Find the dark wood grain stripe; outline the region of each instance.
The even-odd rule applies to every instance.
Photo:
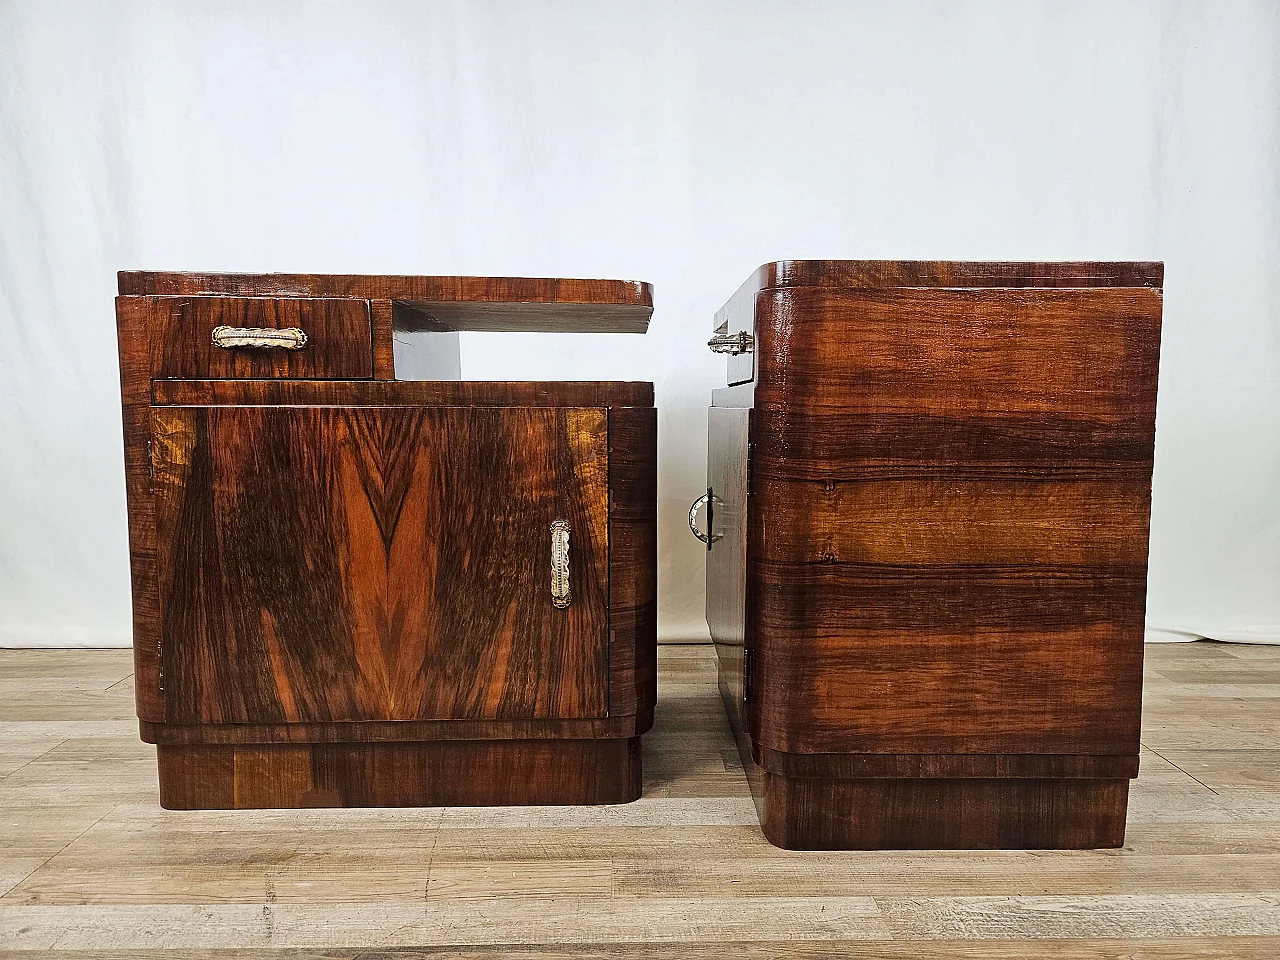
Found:
[[[758,763],[767,772],[795,778],[866,779],[899,778],[1005,778],[1022,779],[1033,778],[1104,779],[1137,777],[1139,770],[1139,757],[1135,755],[968,754],[815,754],[785,753],[767,748],[758,748]]]
[[[944,478],[960,480],[1116,480],[1145,481],[1150,477],[1154,443],[1149,425],[1131,420],[1105,421],[1074,420],[1045,416],[993,415],[953,418],[921,414],[867,413],[842,409],[822,414],[780,410],[758,410],[753,418],[753,476],[830,481]]]
[[[291,380],[158,380],[152,384],[153,402],[159,406],[260,405],[361,407],[380,406],[476,406],[653,407],[653,384],[645,382],[571,381],[524,382],[474,381],[368,381],[358,382]]]
[[[776,642],[783,650],[798,636],[848,637],[851,648],[858,645],[853,633],[877,635],[918,629],[920,646],[927,647],[937,635],[984,628],[1033,632],[1116,623],[1141,631],[1145,606],[1146,567],[1002,567],[989,565],[899,566],[866,564],[796,565],[759,562],[749,568],[753,619],[764,642]]]

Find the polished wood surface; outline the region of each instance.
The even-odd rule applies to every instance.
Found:
[[[119,274],[119,293],[129,295],[168,296],[202,295],[331,298],[400,302],[411,310],[395,317],[407,329],[645,333],[653,308],[652,286],[641,281],[437,276],[360,276],[352,275],[183,273],[126,271]]]
[[[151,370],[153,378],[253,378],[362,379],[372,377],[372,343],[368,304],[358,300],[310,300],[256,297],[192,297],[152,299]],[[302,349],[226,349],[213,345],[213,329],[223,325],[237,328],[302,329],[308,339]]]
[[[522,960],[653,960],[658,957],[817,960],[829,957],[1102,960],[1270,960],[1280,954],[1280,909],[1274,896],[1280,840],[1280,724],[1274,707],[1280,675],[1280,648],[1203,643],[1148,646],[1141,774],[1131,787],[1125,848],[1091,851],[781,852],[762,836],[716,689],[714,655],[709,645],[661,647],[658,724],[644,739],[645,790],[637,802],[608,808],[565,807],[219,811],[160,810],[154,749],[136,740],[129,651],[0,651],[0,950],[16,958],[46,956],[87,960],[343,960],[518,957]]]
[[[607,410],[600,408],[433,408],[181,407],[154,411],[153,456],[160,566],[166,720],[177,723],[255,723],[439,719],[602,717],[608,713],[608,622]],[[566,611],[553,607],[550,594],[549,526],[557,518],[571,523],[572,602]]]
[[[764,291],[758,300],[756,319],[757,408],[803,411],[844,408],[863,416],[874,414],[931,416],[954,435],[975,419],[981,427],[1005,417],[1037,418],[1052,430],[1058,423],[1128,423],[1150,446],[1153,433],[1162,298],[1159,290],[1144,288],[1044,289],[926,289],[844,290],[808,287]]]
[[[884,288],[913,287],[953,288],[1012,287],[1162,287],[1165,266],[1159,262],[1052,262],[829,260],[775,261],[760,267],[744,286],[754,289],[777,287],[809,287]]]
[[[652,724],[656,687],[657,603],[656,547],[657,543],[657,411],[651,407],[612,407],[609,418],[609,712],[613,716],[636,714],[641,733]]]
[[[644,382],[588,381],[419,381],[327,382],[288,380],[154,380],[149,389],[156,405],[251,405],[266,404],[320,406],[486,406],[653,407],[653,383]]]
[[[721,643],[724,698],[743,734],[744,760],[773,760],[755,779],[768,835],[790,846],[1116,845],[1123,836],[1124,791],[1115,774],[1014,785],[952,765],[949,783],[933,784],[927,772],[905,772],[903,784],[872,782],[839,755],[876,755],[891,769],[909,770],[917,755],[1136,757],[1163,273],[1159,264],[1009,264],[808,261],[765,265],[720,310],[717,326],[754,335],[752,363],[728,367],[727,381],[750,375],[751,382],[716,391],[710,422],[711,482],[730,490],[714,451],[749,451],[745,576],[728,577],[734,556],[708,558],[708,618],[714,638],[741,605],[749,683],[745,699],[736,693],[743,655]],[[1094,813],[1078,823],[1061,811],[1077,807]],[[746,444],[740,435],[743,417],[752,424]]]
[[[250,805],[304,805],[307,791],[276,791],[268,760],[232,764],[231,781],[214,773],[231,757],[311,757],[316,778],[338,777],[328,796],[336,803],[611,803],[634,798],[641,758],[633,741],[652,726],[656,676],[656,419],[652,383],[396,381],[395,330],[493,329],[644,332],[653,304],[647,283],[491,278],[280,276],[122,273],[117,304],[133,588],[137,710],[142,738],[161,748],[167,790],[182,806],[224,806],[227,789]],[[222,351],[210,343],[218,326],[306,329],[307,349]],[[558,610],[551,601],[551,521],[569,523],[571,603]],[[506,779],[528,766],[551,787],[525,794]]]
[[[158,747],[160,802],[167,809],[252,809],[275,808],[612,804],[636,801],[642,792],[639,737],[626,739],[397,742],[287,745],[165,746]]]
[[[151,306],[145,299],[121,297],[116,300],[118,347],[121,372],[121,394],[132,605],[132,617],[137,715],[142,721],[164,722],[164,708],[160,674],[160,622],[159,575],[156,556],[155,507],[151,492]]]
[[[854,849],[1083,849],[1120,847],[1124,843],[1128,779],[922,778],[835,779],[831,777],[801,778],[764,773],[761,804],[763,832],[772,843],[787,849],[825,850]]]

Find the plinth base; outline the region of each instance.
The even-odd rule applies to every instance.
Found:
[[[883,779],[849,780],[789,777],[760,770],[755,785],[761,823],[767,839],[784,849],[1079,849],[1119,847],[1124,844],[1128,779]]]
[[[640,737],[626,739],[461,741],[291,744],[158,745],[161,805],[168,809],[207,809],[608,804],[629,802],[640,797],[642,789]]]

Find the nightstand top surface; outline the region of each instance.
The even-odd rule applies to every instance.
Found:
[[[967,288],[1162,287],[1164,266],[1161,262],[1108,261],[1104,262],[1056,261],[1042,262],[869,260],[783,260],[765,264],[758,268],[744,286],[760,289],[814,286],[856,288]]]
[[[641,281],[596,279],[314,274],[265,274],[123,271],[118,274],[118,293],[127,296],[194,296],[289,297],[390,300],[406,305],[422,317],[424,327],[444,330],[645,333],[653,310],[652,285]]]

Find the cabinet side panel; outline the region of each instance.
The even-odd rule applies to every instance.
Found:
[[[1142,648],[1161,297],[1152,289],[847,290],[802,288],[761,292],[758,304],[759,383],[748,598],[759,636],[752,676],[761,694],[753,710],[759,745],[790,752],[1137,754],[1139,732]]]
[[[614,407],[609,410],[609,571],[610,672],[609,716],[641,715],[641,730],[649,728],[656,696],[656,443],[657,417],[653,407]]]
[[[150,374],[149,301],[139,297],[117,297],[116,308],[121,376],[125,471],[131,577],[136,706],[139,718],[152,723],[165,720],[160,663],[160,614],[157,581],[156,540],[148,448],[150,433]]]

